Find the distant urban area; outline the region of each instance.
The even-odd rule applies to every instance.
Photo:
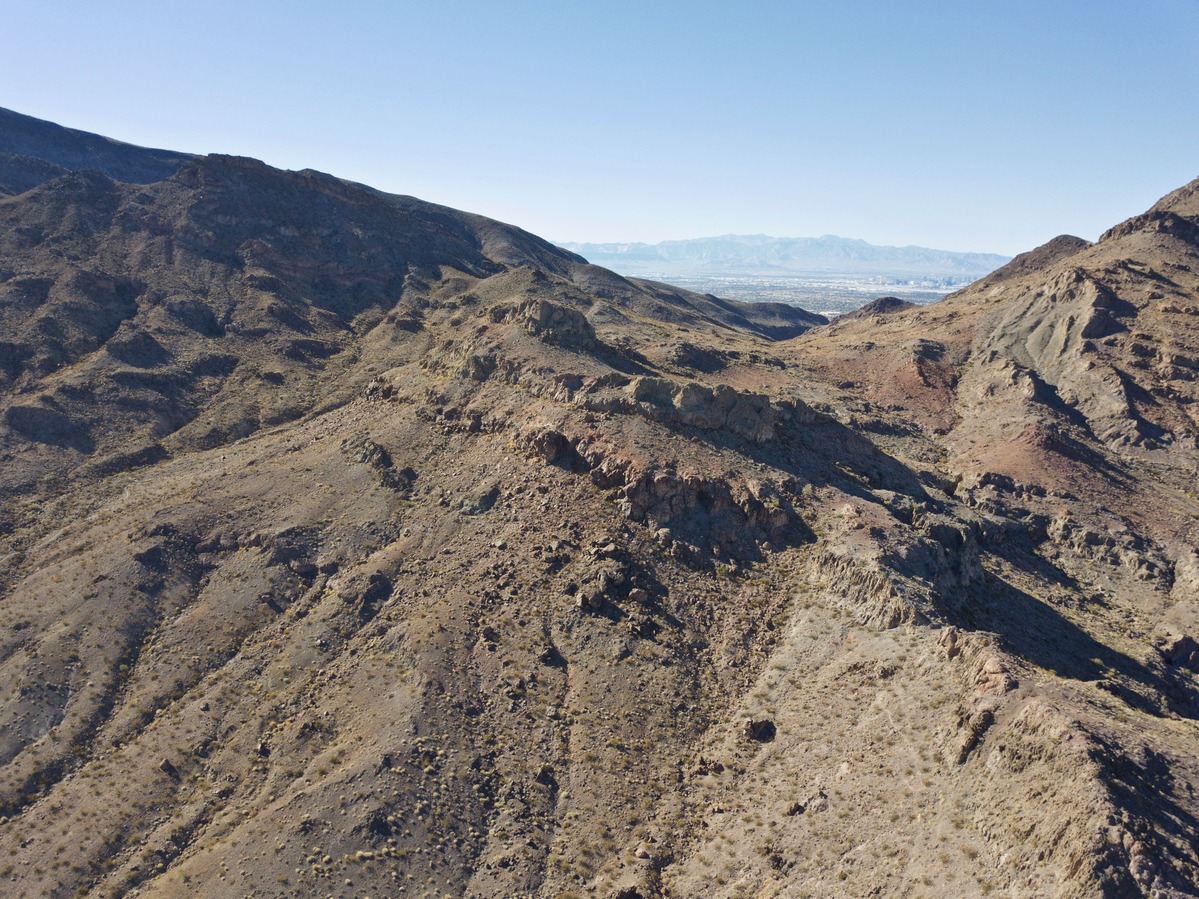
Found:
[[[876,278],[855,278],[820,275],[761,276],[715,275],[692,277],[629,272],[627,276],[662,280],[694,292],[747,302],[783,302],[828,316],[836,316],[852,311],[881,296],[892,295],[919,304],[932,303],[978,279],[973,277],[907,280]]]
[[[626,276],[664,281],[700,293],[751,302],[783,302],[827,315],[838,315],[858,308],[879,296],[890,295],[925,305],[969,284],[1010,261],[1010,257],[985,253],[965,253],[917,247],[885,247],[854,239],[828,235],[817,238],[778,238],[759,235],[731,235],[656,243],[561,243],[562,247]]]

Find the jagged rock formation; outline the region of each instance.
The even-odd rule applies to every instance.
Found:
[[[157,181],[121,182],[67,157],[48,139],[0,160],[0,179],[36,181],[0,203],[0,817],[0,882],[8,896],[454,895],[459,896],[1193,895],[1197,889],[1199,615],[1193,359],[1199,351],[1195,183],[1093,244],[1062,238],[934,307],[880,306],[829,324],[798,310],[737,304],[611,274],[513,227],[309,172],[287,173],[235,157],[185,158]]]

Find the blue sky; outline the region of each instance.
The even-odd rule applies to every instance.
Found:
[[[742,232],[804,237],[832,233],[878,242],[1016,254],[1064,231],[1090,238],[1199,175],[1199,0],[890,3],[868,2],[507,2],[265,2],[182,4],[112,0],[106,4],[5,0],[5,78],[0,84],[0,106],[136,143],[193,151],[251,155],[283,168],[309,167],[509,221],[556,241],[659,240]]]

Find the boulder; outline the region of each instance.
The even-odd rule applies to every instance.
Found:
[[[772,742],[778,733],[775,723],[769,719],[762,719],[746,718],[743,727],[743,733],[747,738],[760,743]]]

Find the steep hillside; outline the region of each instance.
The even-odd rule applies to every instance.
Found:
[[[1199,616],[1199,426],[1199,223],[1199,180],[1103,235],[1095,244],[1064,236],[1019,258],[984,280],[934,306],[843,319],[796,342],[794,357],[782,355],[824,385],[820,396],[837,418],[902,458],[932,458],[953,498],[987,518],[1006,521],[984,561],[989,581],[1003,589],[967,595],[971,624],[1000,635],[1002,645],[1036,669],[1036,705],[1021,696],[1011,701],[1012,714],[1023,716],[1050,696],[1102,767],[1097,788],[1116,798],[1121,821],[1139,813],[1163,853],[1151,863],[1128,857],[1137,887],[1194,892],[1194,759]],[[1001,765],[1005,731],[996,732],[987,764]],[[1136,893],[1133,885],[1108,886],[1106,894]]]
[[[149,183],[169,177],[186,161],[194,157],[184,153],[143,148],[45,121],[0,108],[0,196],[18,194],[57,175],[71,171],[84,170],[97,172],[122,181],[134,183]]]
[[[246,158],[192,158],[152,184],[124,183],[98,171],[57,172],[54,147],[21,151],[48,164],[43,179],[0,203],[0,822],[0,881],[7,896],[752,896],[1193,895],[1199,888],[1196,714],[1199,620],[1191,366],[1196,351],[1192,190],[1088,245],[1060,246],[930,308],[884,303],[833,324],[786,306],[749,306],[615,275],[511,226],[311,172],[281,172]]]

